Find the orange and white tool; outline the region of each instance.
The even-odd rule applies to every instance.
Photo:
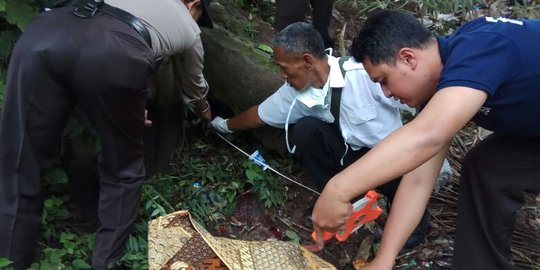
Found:
[[[335,232],[331,232],[323,231],[323,237],[324,241],[330,240],[334,235],[336,239],[341,242],[345,241],[350,235],[361,227],[366,223],[374,220],[380,216],[383,211],[377,204],[378,193],[374,190],[369,190],[363,199],[361,199],[350,205],[352,209],[351,215],[345,224],[345,229],[341,231]],[[311,236],[316,242],[317,236],[315,231],[313,231]]]

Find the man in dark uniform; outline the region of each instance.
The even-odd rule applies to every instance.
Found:
[[[197,20],[204,26],[213,26],[202,0],[187,0],[183,2],[172,0],[153,1],[133,0],[88,1],[82,0],[38,14],[31,22],[14,47],[7,74],[7,88],[0,126],[0,255],[14,261],[14,269],[25,269],[31,264],[39,230],[43,208],[42,177],[51,161],[58,153],[63,130],[73,107],[79,105],[99,135],[102,150],[98,160],[100,179],[99,217],[101,225],[97,232],[92,262],[93,269],[105,269],[121,257],[132,224],[137,216],[140,199],[140,188],[145,176],[143,160],[143,131],[145,124],[145,93],[151,77],[157,66],[158,57],[180,53],[200,44],[200,31]]]
[[[306,12],[310,3],[311,5],[313,15],[312,24],[322,37],[325,48],[334,47],[334,40],[329,32],[329,27],[332,15],[334,0],[276,0],[276,9],[274,21],[274,28],[276,31],[280,31],[289,25],[295,22],[300,22],[305,20]]]

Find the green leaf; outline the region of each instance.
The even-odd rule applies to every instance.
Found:
[[[273,54],[273,50],[272,47],[269,46],[265,44],[260,44],[257,46],[257,50],[258,49],[269,54]]]
[[[231,181],[230,183],[231,189],[238,189],[242,187],[242,184],[236,181]]]
[[[263,179],[262,175],[257,172],[258,171],[252,170],[246,170],[246,176],[250,181],[254,181]]]
[[[43,262],[40,266],[38,266],[39,268],[37,269],[42,270],[46,270],[53,269],[53,268],[52,264],[51,264],[47,262]]]
[[[236,196],[236,192],[230,192],[225,196],[228,198],[226,198],[229,203],[233,203],[231,202],[235,201]]]
[[[150,216],[152,217],[150,218],[153,218],[159,215],[161,212],[159,208],[155,209],[154,209]]]
[[[45,208],[52,208],[54,204],[52,199],[46,199],[44,204],[45,206]]]
[[[9,265],[13,263],[13,262],[6,258],[0,258],[0,267],[4,267]]]
[[[208,171],[206,175],[206,176],[209,180],[214,181],[215,179],[215,173],[212,171]]]
[[[80,259],[75,259],[74,261],[73,259],[72,265],[74,269],[75,270],[82,270],[89,269],[92,267],[84,261]]]
[[[136,238],[132,236],[129,237],[128,245],[129,243],[129,248],[131,251],[138,252],[139,250],[139,246]]]
[[[285,234],[288,238],[292,240],[295,239],[299,238],[298,234],[294,231],[290,230],[287,230],[286,229]]]
[[[147,239],[140,236],[138,236],[137,239],[138,239],[139,247],[146,247],[147,245],[146,240]]]
[[[372,245],[373,251],[375,254],[377,253],[379,248],[380,248],[380,243],[376,242],[378,243],[375,243]]]
[[[6,2],[4,0],[0,0],[0,12],[4,12],[6,8]]]
[[[66,173],[62,169],[58,168],[56,168],[48,173],[45,178],[48,183],[53,184],[58,184],[67,185],[68,183],[68,178]]]
[[[26,4],[22,3],[19,1],[11,0],[7,0],[6,3],[7,5],[5,9],[6,15],[6,20],[11,24],[16,25],[19,29],[23,30],[27,25],[35,14],[35,11],[31,7]]]
[[[412,268],[412,267],[417,265],[417,264],[414,258],[413,259],[412,258],[410,262],[409,260],[409,262],[404,268],[404,269],[408,269]]]
[[[152,200],[148,200],[145,204],[145,208],[143,209],[147,210],[151,209],[153,205],[153,201]]]
[[[20,34],[20,32],[13,29],[5,29],[7,30],[3,30],[0,34],[0,57],[3,61],[7,62],[7,59],[11,53],[14,44],[18,38]]]

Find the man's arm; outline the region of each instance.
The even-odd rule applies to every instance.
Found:
[[[227,127],[231,131],[235,131],[251,129],[258,128],[264,126],[265,124],[259,116],[258,111],[258,105],[255,105],[244,111],[232,118],[226,120]]]
[[[406,241],[418,224],[423,215],[425,209],[433,189],[434,185],[443,163],[449,144],[445,148],[421,166],[403,176],[394,198],[388,219],[385,226],[380,248],[377,253],[376,258],[370,263],[370,267],[365,269],[392,269],[396,257]]]
[[[350,211],[349,204],[350,200],[359,195],[407,173],[420,166],[443,150],[451,139],[474,115],[480,108],[487,98],[487,94],[475,89],[463,87],[450,87],[438,91],[431,99],[425,108],[414,120],[391,134],[360,159],[331,179],[324,189],[315,206],[313,217],[314,229],[322,236],[321,230],[334,231],[343,225],[347,219]],[[323,242],[320,238],[318,242],[322,247]]]
[[[185,103],[192,103],[195,105],[196,113],[202,118],[208,121],[211,119],[211,112],[207,98],[209,86],[203,74],[204,62],[204,51],[200,37],[200,35],[195,41],[192,46],[183,51],[180,55],[173,57],[173,73],[179,78],[182,83],[182,89],[181,96]]]
[[[293,89],[285,83],[274,93],[260,104],[252,107],[232,118],[226,119],[219,117],[214,118],[211,122],[211,126],[220,132],[227,133],[242,130],[257,128],[268,124],[272,126],[282,128],[286,121],[288,111],[294,99],[294,89]]]

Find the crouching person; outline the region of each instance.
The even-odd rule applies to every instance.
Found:
[[[371,81],[362,64],[346,57],[338,58],[326,54],[322,39],[317,31],[310,24],[299,22],[290,25],[278,33],[273,40],[273,59],[280,68],[283,77],[286,81],[277,91],[260,104],[252,107],[230,119],[214,118],[210,125],[218,131],[224,133],[257,128],[266,125],[285,129],[287,149],[299,157],[304,170],[320,192],[332,177],[367,153],[373,146],[402,125],[399,109],[410,109],[395,100],[385,97],[380,85]],[[422,241],[427,230],[429,222],[429,216],[426,211],[423,218],[415,232],[408,240],[406,248],[412,248]],[[378,187],[378,190],[392,200],[400,180],[400,178]],[[310,221],[313,208],[309,206],[304,217]]]

